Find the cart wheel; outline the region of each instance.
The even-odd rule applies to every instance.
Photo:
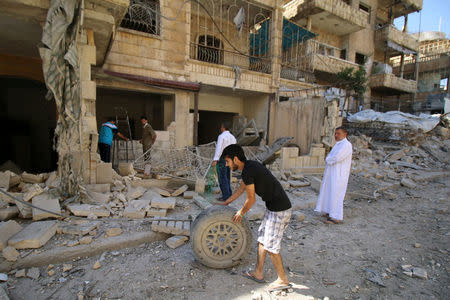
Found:
[[[236,210],[230,207],[224,206],[212,206],[198,214],[191,227],[191,234],[190,234],[193,251],[197,259],[203,264],[212,268],[228,268],[239,264],[249,253],[252,241],[252,233],[248,221],[244,218],[237,224],[233,223],[232,218],[235,214]]]

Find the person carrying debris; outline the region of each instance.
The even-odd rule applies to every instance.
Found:
[[[335,131],[334,137],[335,136],[336,143],[326,158],[326,166],[320,191],[317,204],[315,210],[316,212],[325,213],[326,220],[324,222],[328,224],[337,224],[343,221],[343,204],[349,179],[352,156],[352,145],[347,139],[347,130],[342,127],[338,127]]]
[[[143,126],[142,138],[141,138],[140,142],[143,146],[143,153],[145,153],[151,148],[155,141],[157,137],[157,135],[151,126],[148,122],[148,120],[146,116],[141,116],[140,120]],[[144,157],[145,160],[148,160],[150,158],[149,153],[147,153]]]
[[[266,207],[264,216],[258,231],[258,238],[257,263],[254,271],[247,270],[242,273],[243,276],[259,283],[264,283],[263,274],[264,263],[267,251],[278,274],[278,279],[271,283],[267,289],[268,292],[286,289],[292,287],[283,267],[282,258],[280,254],[281,242],[284,232],[289,222],[292,212],[290,200],[279,182],[266,167],[257,161],[247,160],[241,146],[235,144],[224,148],[222,156],[226,161],[226,165],[234,171],[238,169],[242,171],[242,181],[239,189],[221,205],[228,205],[238,198],[245,190],[247,194],[247,198],[242,208],[233,216],[233,222],[240,222],[242,218],[251,208],[255,202],[255,193],[259,195],[265,203]]]
[[[108,163],[111,159],[111,149],[114,135],[116,134],[124,140],[128,141],[129,139],[123,135],[119,131],[118,133],[118,128],[115,124],[114,118],[108,118],[106,123],[103,123],[99,132],[99,139],[98,146],[100,154],[101,160]]]
[[[216,167],[220,189],[221,189],[222,195],[218,200],[224,201],[230,197],[232,193],[230,182],[230,168],[226,166],[225,160],[221,156],[224,149],[228,146],[232,144],[236,144],[236,138],[229,132],[230,126],[230,122],[226,121],[221,124],[220,129],[221,133],[218,138],[215,151],[214,158],[213,157],[212,167]]]

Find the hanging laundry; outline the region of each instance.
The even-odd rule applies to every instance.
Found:
[[[241,34],[242,30],[245,19],[245,11],[243,7],[241,7],[237,14],[234,18],[233,20],[236,26],[239,33],[239,37]]]

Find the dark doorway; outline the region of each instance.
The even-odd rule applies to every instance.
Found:
[[[54,171],[57,167],[57,155],[52,146],[53,144],[54,131],[56,126],[56,107],[54,101],[49,101],[45,99],[47,90],[44,84],[31,80],[15,78],[9,78],[2,77],[0,81],[0,126],[3,130],[2,143],[0,159],[0,165],[9,160],[13,162],[23,171],[35,173]]]
[[[217,138],[220,133],[220,127],[222,122],[229,121],[231,124],[233,120],[233,116],[238,115],[234,113],[219,112],[211,111],[199,111],[198,136],[198,140],[199,144],[204,144],[212,142],[217,140]]]

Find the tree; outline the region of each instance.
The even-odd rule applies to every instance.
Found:
[[[354,92],[354,96],[361,101],[367,88],[366,84],[368,79],[366,75],[366,71],[363,65],[360,65],[357,70],[354,71],[354,68],[346,68],[340,72],[336,74],[337,79],[337,83],[339,87],[345,89],[346,95],[344,103],[344,108],[346,102],[352,91]]]

